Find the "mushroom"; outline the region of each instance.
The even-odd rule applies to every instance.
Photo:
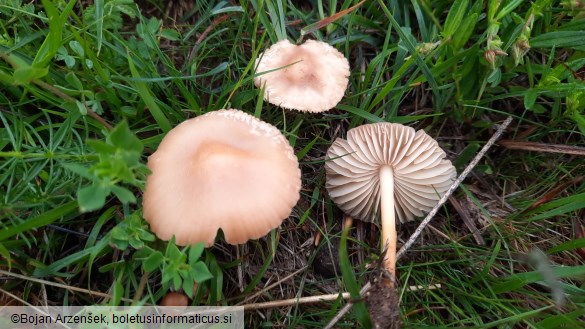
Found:
[[[280,225],[283,220],[288,217],[299,198],[301,181],[298,160],[287,140],[277,128],[240,110],[230,109],[215,111],[183,122],[173,129],[164,137],[157,150],[148,158],[148,166],[152,172],[147,178],[143,201],[143,215],[154,233],[163,240],[170,240],[174,234],[177,245],[188,245],[204,241],[207,247],[213,245],[218,229],[222,229],[226,241],[231,244],[241,244],[250,239],[257,239]]]
[[[373,221],[381,211],[382,241],[384,246],[388,244],[387,256],[385,266],[391,274],[393,284],[395,276],[396,250],[396,214],[401,223],[410,221],[428,211],[437,203],[441,196],[450,186],[456,175],[455,169],[449,160],[444,159],[446,155],[437,142],[422,130],[416,131],[412,128],[400,124],[388,123],[377,123],[364,125],[348,130],[347,139],[337,138],[327,152],[326,171],[326,188],[332,200],[346,213],[353,217],[366,221]]]
[[[273,45],[262,54],[256,62],[256,69],[257,75],[254,79],[255,85],[259,88],[265,88],[264,98],[269,102],[284,108],[310,112],[322,112],[331,109],[342,99],[348,84],[348,78],[350,74],[348,61],[343,54],[328,44],[320,41],[310,40],[301,45],[295,45],[286,40],[282,40]]]
[[[160,303],[161,306],[167,306],[186,307],[188,304],[188,297],[184,294],[177,292],[168,292],[163,298]]]

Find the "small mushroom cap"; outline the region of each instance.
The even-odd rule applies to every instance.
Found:
[[[163,298],[160,303],[161,306],[170,306],[183,307],[187,306],[189,301],[187,296],[181,293],[177,292],[168,292]]]
[[[452,183],[456,175],[455,169],[449,160],[444,159],[446,155],[437,142],[422,130],[416,131],[412,128],[400,124],[386,123],[366,124],[349,130],[346,139],[337,138],[327,152],[328,160],[325,164],[326,174],[326,187],[331,198],[344,212],[356,218],[366,221],[373,221],[380,208],[380,188],[379,171],[382,166],[389,166],[393,169],[395,208],[400,222],[409,221],[431,210]]]
[[[257,73],[275,70],[255,77],[254,82],[259,89],[265,87],[264,99],[269,102],[284,108],[310,112],[322,112],[331,109],[342,99],[348,84],[348,77],[350,73],[348,60],[338,50],[326,43],[310,39],[301,45],[293,45],[287,40],[282,40],[273,45],[262,54],[256,62]]]
[[[213,245],[218,229],[222,228],[226,242],[233,244],[240,244],[266,235],[270,230],[279,226],[284,219],[288,217],[298,200],[301,182],[299,165],[293,150],[286,139],[277,128],[242,111],[230,109],[215,111],[181,123],[166,135],[156,151],[148,158],[148,166],[152,172],[147,178],[146,187],[143,197],[143,216],[150,223],[151,229],[159,238],[169,241],[174,234],[178,245],[188,245],[204,241],[207,247]]]

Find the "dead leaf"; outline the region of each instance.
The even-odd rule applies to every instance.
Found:
[[[327,17],[315,23],[309,25],[301,29],[301,39],[305,35],[313,32],[332,23],[337,20],[348,14],[363,4],[366,1],[364,0],[359,3],[347,9],[341,11],[329,17]]]

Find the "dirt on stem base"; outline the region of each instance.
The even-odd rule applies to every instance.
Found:
[[[397,290],[395,286],[390,284],[390,279],[383,276],[374,281],[365,296],[366,304],[369,312],[372,328],[381,329],[399,329],[401,326],[400,310]]]

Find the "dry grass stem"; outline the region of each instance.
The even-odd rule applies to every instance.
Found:
[[[509,149],[552,153],[570,154],[572,155],[585,156],[585,147],[567,145],[559,144],[554,144],[531,142],[512,140],[502,140],[497,143]]]
[[[112,299],[113,297],[112,295],[100,292],[90,290],[76,287],[58,283],[41,279],[33,278],[14,273],[2,270],[0,270],[0,274],[20,279],[38,283],[56,287],[59,288],[66,289],[71,291],[83,293],[98,297]],[[121,300],[127,302],[132,302],[134,300],[122,297]]]
[[[268,291],[275,287],[292,278],[307,268],[306,266],[302,268],[301,268],[296,271],[277,281],[265,287],[259,291],[247,297],[241,302],[235,305],[238,306],[242,305],[244,304],[255,298]]]
[[[350,293],[346,292],[339,294],[328,294],[324,295],[295,298],[265,302],[249,304],[242,305],[246,311],[261,309],[281,307],[304,304],[316,303],[336,300],[340,298],[340,295],[344,300],[348,300],[351,298]],[[415,286],[411,286],[407,288],[408,291],[429,290],[441,289],[441,284],[433,284],[435,285],[423,286],[419,285]],[[362,291],[360,291],[360,295],[363,295],[365,292],[362,287]],[[369,283],[364,286],[370,287]]]

